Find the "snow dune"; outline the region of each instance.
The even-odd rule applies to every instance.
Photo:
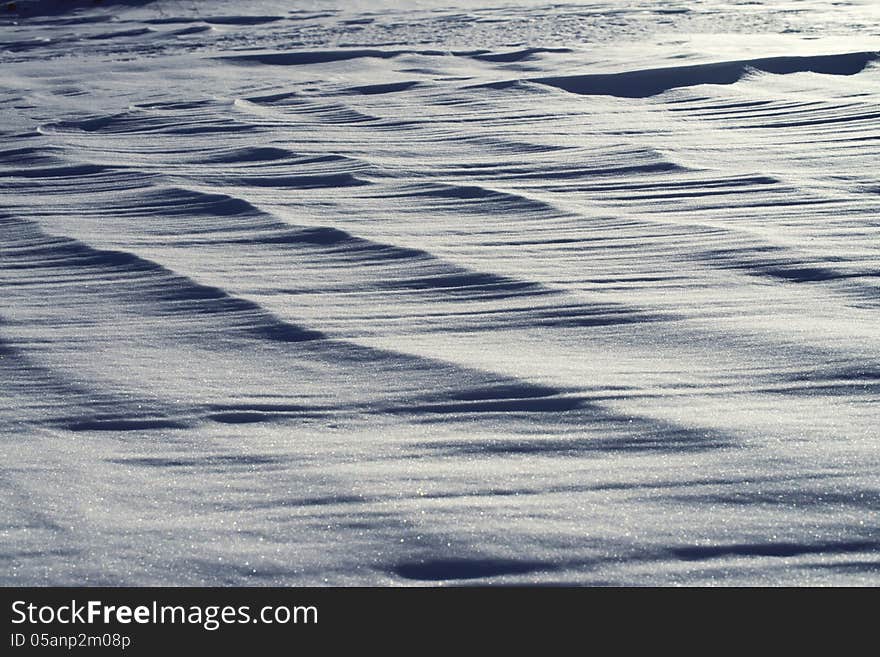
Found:
[[[723,85],[737,82],[750,71],[783,74],[811,72],[833,75],[852,75],[860,72],[869,64],[880,58],[880,52],[848,53],[830,55],[764,58],[749,60],[713,63],[687,66],[629,71],[613,74],[604,74],[558,77],[538,78],[533,81],[553,86],[581,95],[607,95],[625,98],[642,98],[657,95],[677,88],[704,85]]]
[[[450,7],[426,1],[404,10],[387,3],[195,2],[25,4],[0,19],[0,415],[2,584],[204,585],[545,583],[592,584],[877,584],[879,561],[880,252],[877,235],[880,22],[870,2],[749,4],[702,3],[686,8],[651,2]]]

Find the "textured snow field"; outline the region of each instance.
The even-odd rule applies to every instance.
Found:
[[[531,583],[646,585],[880,585],[880,59],[880,5],[875,2],[665,2],[650,0],[577,4],[462,2],[260,2],[165,0],[53,14],[53,2],[24,2],[0,19],[0,579],[3,585],[365,585]]]

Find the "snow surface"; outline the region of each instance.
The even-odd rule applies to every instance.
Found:
[[[30,1],[5,12],[0,24],[0,584],[181,585],[532,583],[621,584],[880,584],[880,399],[880,146],[880,5],[873,1],[748,2],[631,0],[600,3],[394,2],[165,1],[93,4]]]

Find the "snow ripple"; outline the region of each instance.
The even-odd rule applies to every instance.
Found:
[[[726,584],[877,583],[880,250],[877,241],[878,74],[876,17],[856,2],[846,10],[815,0],[795,14],[758,6],[738,11],[652,7],[652,3],[419,10],[290,12],[283,2],[231,3],[131,3],[70,13],[36,0],[5,21],[0,53],[0,425],[3,429],[0,542],[4,584],[392,584],[431,583]],[[742,40],[739,55],[700,36],[715,29]]]

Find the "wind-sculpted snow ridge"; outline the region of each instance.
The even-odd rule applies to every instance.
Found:
[[[292,11],[287,2],[163,2],[78,5],[73,11],[7,12],[0,21],[0,287],[1,583],[12,585],[515,584],[879,584],[880,252],[877,215],[880,78],[877,16],[868,3],[801,2],[796,13],[759,5],[633,3],[405,8],[377,1],[370,11],[324,2],[320,11]]]
[[[736,83],[750,71],[783,74],[811,72],[835,75],[853,75],[862,71],[867,65],[880,59],[880,52],[858,52],[818,56],[776,57],[685,66],[646,69],[619,73],[537,78],[531,81],[560,88],[573,93],[584,95],[606,95],[624,98],[642,98],[656,95],[677,88],[710,84],[723,85]],[[493,86],[504,88],[504,82]]]

